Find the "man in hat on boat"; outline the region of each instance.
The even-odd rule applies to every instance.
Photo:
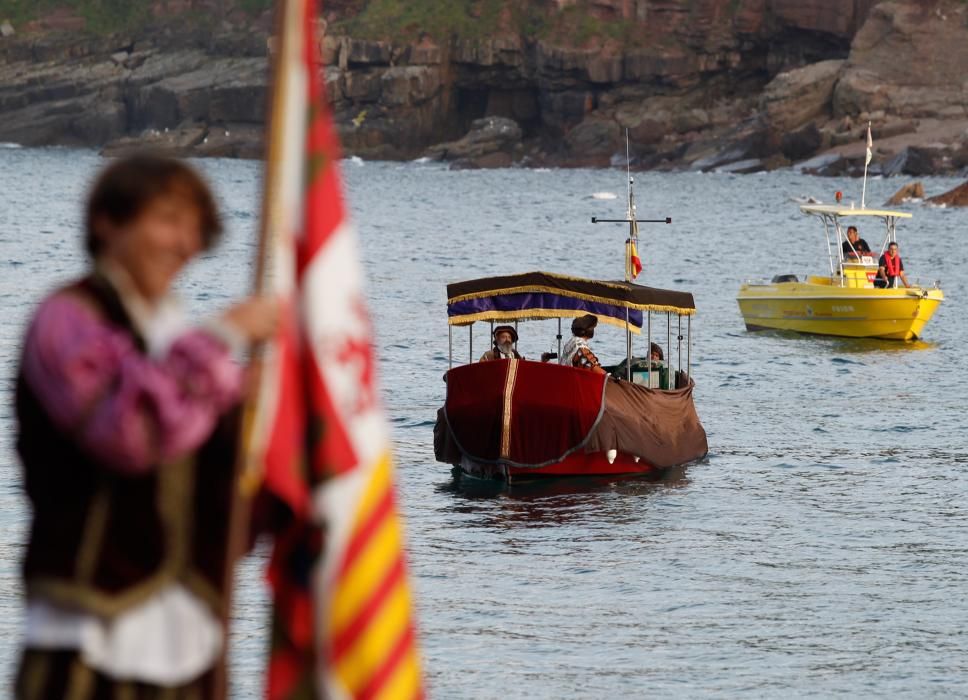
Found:
[[[514,346],[518,340],[518,334],[514,327],[507,325],[502,325],[495,328],[493,332],[493,347],[482,355],[480,359],[481,362],[494,360],[517,359],[524,359],[517,351]]]
[[[571,328],[573,336],[566,344],[559,360],[559,364],[585,369],[604,374],[605,372],[596,356],[589,347],[588,342],[593,337],[598,321],[596,315],[588,314],[573,320]]]

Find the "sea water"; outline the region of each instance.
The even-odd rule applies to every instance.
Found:
[[[450,171],[434,163],[354,163],[343,166],[345,185],[359,234],[381,366],[382,393],[394,433],[397,473],[428,688],[436,698],[889,696],[914,697],[962,695],[968,678],[968,474],[968,319],[966,305],[968,212],[911,206],[916,218],[900,223],[901,252],[909,276],[941,281],[947,297],[920,342],[858,341],[745,332],[734,298],[741,280],[781,273],[824,273],[829,267],[819,222],[801,215],[790,198],[812,196],[829,202],[837,189],[859,203],[860,181],[811,178],[790,172],[751,176],[688,173],[637,175],[636,194],[641,218],[673,217],[672,225],[643,225],[640,247],[646,284],[693,291],[697,305],[692,356],[696,406],[709,434],[709,459],[673,472],[664,481],[616,480],[497,491],[461,487],[433,457],[432,427],[448,362],[445,284],[458,280],[536,269],[612,280],[622,275],[625,229],[589,221],[624,216],[624,173],[616,170],[540,170]],[[12,378],[25,322],[42,295],[85,269],[81,238],[83,196],[103,160],[91,151],[1,149],[0,165],[0,374]],[[183,300],[199,316],[218,312],[250,287],[259,205],[260,164],[251,161],[208,160],[196,163],[213,182],[228,225],[222,245],[193,265],[178,287]],[[13,443],[12,382],[6,381],[0,411],[0,661],[9,680],[18,654],[22,607],[18,570],[29,518]],[[241,566],[233,643],[234,698],[259,697],[268,638],[263,548]],[[520,351],[533,358],[555,346],[555,322],[521,325]],[[616,329],[601,328],[593,347],[606,363],[624,357],[624,339]],[[867,200],[880,205],[904,180],[872,180]],[[466,328],[455,333],[455,361],[470,357]],[[874,247],[884,236],[871,222],[860,232]],[[956,181],[927,178],[926,190],[943,192]],[[477,327],[473,355],[486,349],[486,329]]]

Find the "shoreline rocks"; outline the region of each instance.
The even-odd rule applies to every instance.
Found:
[[[482,38],[369,39],[324,33],[318,42],[327,90],[346,155],[399,161],[424,155],[463,168],[527,165],[571,167],[624,163],[626,129],[634,168],[745,173],[790,166],[816,175],[861,176],[868,122],[875,138],[874,175],[968,174],[968,114],[962,67],[968,64],[968,6],[958,0],[938,0],[936,11],[926,12],[918,0],[856,0],[846,13],[838,0],[762,5],[712,0],[698,8],[688,0],[637,0],[608,6],[631,25],[647,18],[654,42],[628,47],[609,37],[589,37],[575,45],[509,31]],[[183,156],[261,157],[268,85],[268,19],[192,27],[174,18],[133,35],[94,38],[79,31],[19,32],[0,38],[0,141],[98,147],[110,155],[150,147]]]
[[[450,161],[453,168],[473,169],[511,166],[516,154],[522,147],[521,141],[523,133],[519,125],[512,119],[501,117],[486,117],[472,122],[470,131],[463,137],[455,141],[436,145],[427,150],[425,156],[433,160]]]

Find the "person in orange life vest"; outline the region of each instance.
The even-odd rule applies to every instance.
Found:
[[[905,287],[911,287],[905,276],[903,262],[899,254],[898,244],[895,242],[891,242],[886,253],[880,257],[877,277],[875,281],[875,286],[881,288],[896,287],[898,277]]]
[[[481,356],[480,362],[509,359],[525,359],[517,351],[514,346],[518,339],[518,335],[514,327],[507,325],[503,325],[495,328],[493,332],[493,347]]]

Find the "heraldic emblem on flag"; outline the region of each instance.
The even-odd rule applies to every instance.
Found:
[[[287,506],[293,521],[276,540],[269,576],[274,596],[273,649],[269,667],[268,695],[272,700],[298,698],[418,698],[423,692],[401,529],[395,504],[389,432],[376,389],[370,324],[362,290],[362,277],[355,232],[348,222],[338,173],[339,149],[320,78],[315,0],[284,0],[280,7],[265,183],[261,272],[263,291],[285,300],[280,333],[264,353],[258,397],[251,420],[250,454],[264,465],[264,487]]]

